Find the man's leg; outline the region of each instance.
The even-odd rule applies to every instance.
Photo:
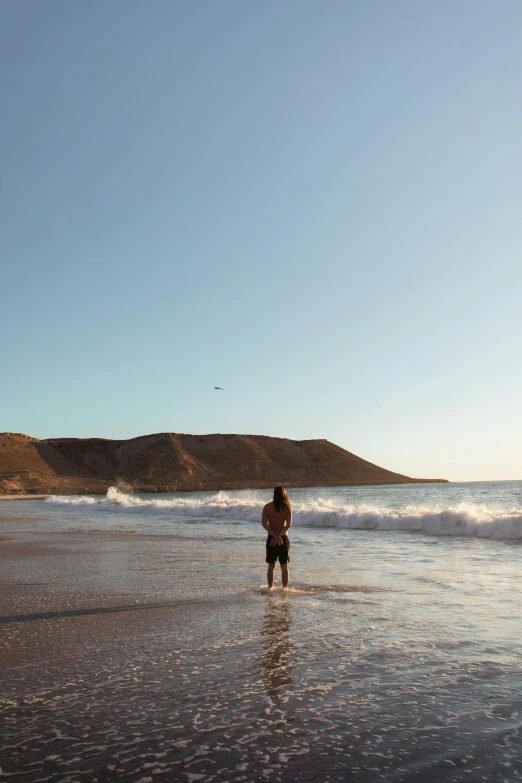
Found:
[[[288,587],[289,581],[289,573],[288,564],[281,564],[282,582],[282,584],[284,588]]]
[[[270,588],[273,586],[274,574],[275,566],[275,562],[268,565],[267,576],[268,587]]]

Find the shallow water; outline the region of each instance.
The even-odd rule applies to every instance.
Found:
[[[401,781],[518,780],[522,775],[520,759],[522,702],[521,613],[522,549],[516,536],[522,482],[482,485],[414,485],[407,487],[302,490],[292,492],[296,510],[292,538],[291,591],[264,588],[264,532],[259,524],[260,505],[267,493],[229,493],[135,499],[112,495],[112,502],[19,502],[9,504],[9,515],[44,517],[44,521],[11,523],[9,529],[70,531],[47,539],[46,556],[0,560],[3,587],[2,654],[10,675],[2,683],[4,736],[1,767],[11,780],[93,781],[131,780],[236,781]],[[344,521],[355,514],[391,519],[393,510],[410,518],[422,515],[466,514],[462,537],[455,534],[456,516],[440,536],[429,525],[408,533],[387,529],[350,529]],[[92,536],[88,530],[136,531],[148,536]],[[472,525],[488,524],[496,536],[471,535]]]

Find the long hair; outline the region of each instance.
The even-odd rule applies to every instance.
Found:
[[[281,486],[277,486],[274,490],[274,494],[273,498],[274,508],[278,513],[285,507],[289,510],[291,509],[291,505],[289,497],[285,489]]]

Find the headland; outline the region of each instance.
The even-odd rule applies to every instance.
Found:
[[[267,436],[228,434],[194,435],[174,433],[159,433],[123,440],[96,438],[54,438],[43,440],[17,433],[0,433],[0,495],[27,495],[105,493],[110,486],[116,484],[131,491],[156,492],[268,488],[281,483],[289,487],[324,486],[343,486],[440,482],[445,479],[419,479],[393,472],[369,462],[324,439],[299,441]]]

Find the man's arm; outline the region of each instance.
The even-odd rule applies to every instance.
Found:
[[[292,524],[292,511],[290,508],[289,510],[282,529],[280,534],[281,536],[285,535],[287,531],[288,531]]]
[[[276,543],[282,543],[280,539],[280,535],[276,533],[271,529],[268,515],[266,511],[266,507],[264,506],[262,516],[262,525],[270,536],[276,540]]]

